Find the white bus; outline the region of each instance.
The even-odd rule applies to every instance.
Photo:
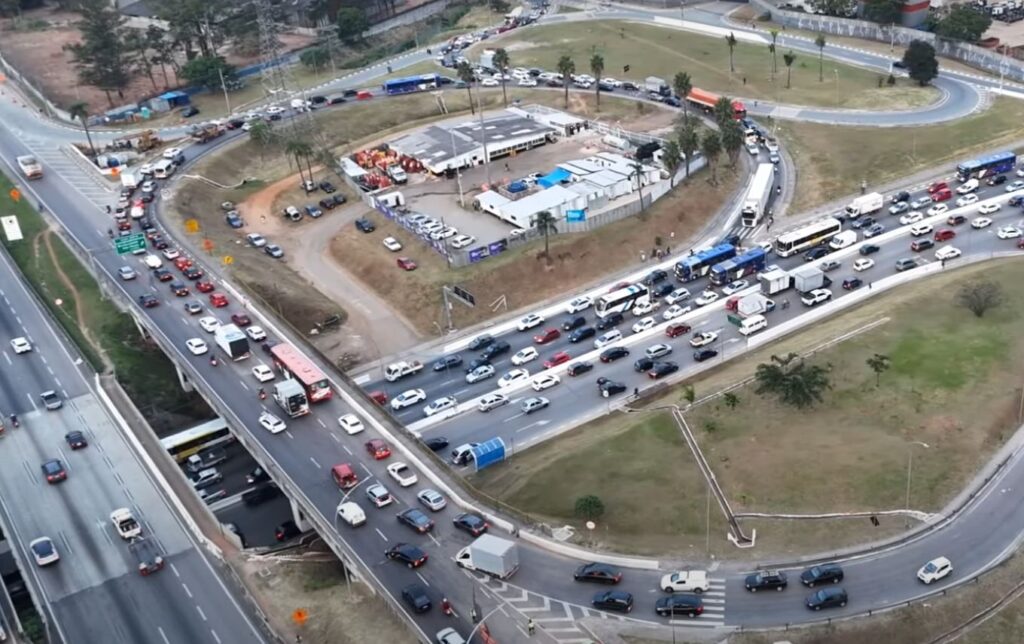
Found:
[[[235,439],[224,420],[218,418],[213,420],[172,435],[160,439],[162,447],[179,462],[184,462],[190,456],[208,448],[233,442]]]
[[[840,221],[832,216],[817,221],[790,232],[785,233],[776,238],[774,242],[774,252],[781,257],[788,257],[807,249],[827,242],[842,230],[842,225]]]
[[[621,313],[632,310],[636,305],[649,300],[649,290],[647,285],[636,283],[599,297],[594,306],[596,315],[602,319],[613,313]]]

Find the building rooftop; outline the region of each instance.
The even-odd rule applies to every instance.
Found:
[[[390,142],[390,146],[401,154],[407,155],[434,166],[443,165],[445,161],[469,154],[481,149],[483,136],[489,146],[524,138],[530,138],[554,132],[554,130],[546,125],[510,112],[504,112],[485,119],[482,125],[478,119],[470,119],[450,126],[430,125]]]

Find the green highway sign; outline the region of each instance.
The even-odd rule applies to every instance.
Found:
[[[115,248],[118,255],[121,255],[144,249],[146,246],[145,236],[140,233],[115,238]]]

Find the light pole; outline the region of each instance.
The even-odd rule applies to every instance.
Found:
[[[839,80],[839,73],[837,68],[834,68],[836,95],[837,106],[840,105]]]
[[[927,443],[920,441],[912,441],[908,443],[907,485],[906,490],[905,510],[909,511],[910,507],[912,472],[913,446],[917,445],[927,449],[930,447]],[[905,527],[909,528],[909,514],[905,520]]]
[[[500,604],[494,608],[490,611],[481,619],[479,621],[470,633],[466,639],[467,642],[471,642],[473,638],[476,633],[484,624],[487,618],[488,618],[496,612],[501,609],[502,605]]]

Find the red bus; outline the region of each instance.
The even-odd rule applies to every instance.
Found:
[[[270,351],[277,367],[288,374],[302,385],[310,402],[314,403],[331,399],[332,393],[327,377],[308,359],[301,354],[290,344],[281,343],[273,346]]]
[[[703,109],[707,112],[711,112],[720,98],[719,95],[694,87],[685,99],[691,103]],[[741,101],[733,100],[733,119],[740,120],[746,117],[747,113],[744,105]]]

